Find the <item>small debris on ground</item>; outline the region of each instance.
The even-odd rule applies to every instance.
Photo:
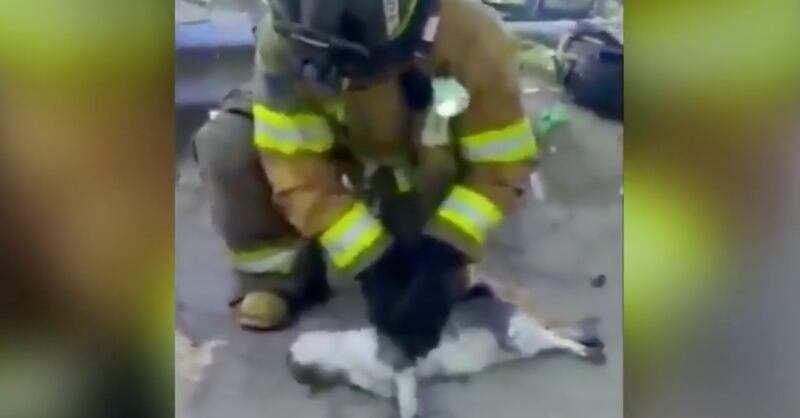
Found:
[[[607,278],[605,274],[601,274],[591,279],[590,283],[592,287],[597,288],[603,287],[605,284],[607,280]]]

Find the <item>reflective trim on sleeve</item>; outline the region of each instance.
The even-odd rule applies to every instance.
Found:
[[[502,218],[502,213],[498,207],[482,194],[463,186],[455,186],[437,211],[437,216],[449,222],[474,239],[479,245],[484,242],[486,233],[500,222]]]
[[[480,133],[461,138],[460,142],[463,156],[467,161],[478,162],[515,162],[534,158],[539,152],[530,122],[527,118],[523,118],[503,128]]]
[[[278,152],[284,154],[292,155],[301,152],[309,152],[320,153],[329,150],[333,143],[333,135],[327,121],[323,117],[312,114],[288,114],[275,111],[260,104],[254,104],[253,109],[255,128],[255,144],[258,149]]]
[[[337,268],[346,269],[361,255],[365,253],[385,233],[379,221],[372,216],[366,206],[361,203],[357,203],[326,231],[320,236],[320,241],[327,251],[333,263]]]
[[[233,264],[235,269],[241,272],[248,273],[278,273],[287,274],[290,272],[292,264],[296,255],[296,250],[292,248],[280,247],[265,246],[253,250],[237,251],[232,251]]]

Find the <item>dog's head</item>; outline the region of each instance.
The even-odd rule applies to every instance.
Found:
[[[294,378],[300,383],[307,386],[314,392],[342,384],[348,385],[382,397],[393,397],[393,369],[378,357],[378,337],[372,328],[344,331],[316,331],[303,333],[293,344],[288,355],[288,365]]]
[[[287,364],[294,379],[314,392],[331,388],[338,385],[347,383],[347,372],[339,368],[336,361],[332,357],[336,355],[335,339],[329,332],[321,331],[303,333],[293,344],[287,356]]]

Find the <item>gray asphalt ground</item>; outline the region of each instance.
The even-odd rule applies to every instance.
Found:
[[[480,271],[519,293],[528,294],[534,300],[536,313],[546,320],[571,321],[594,315],[600,318],[600,334],[607,345],[608,363],[598,367],[571,358],[552,356],[501,366],[463,381],[426,385],[422,394],[429,418],[621,418],[622,414],[622,124],[598,118],[585,110],[566,104],[570,122],[546,136],[539,173],[543,192],[542,200],[529,193],[519,211],[509,218],[492,238]],[[334,283],[336,295],[330,302],[307,313],[294,328],[280,333],[260,334],[243,331],[236,324],[226,303],[235,289],[222,240],[213,231],[207,201],[195,166],[189,158],[179,162],[180,177],[176,185],[176,278],[180,332],[201,346],[215,340],[225,343],[213,350],[213,358],[194,384],[179,376],[176,391],[176,416],[182,418],[392,418],[393,404],[344,388],[313,395],[293,381],[284,363],[288,348],[300,331],[318,329],[343,329],[365,324],[364,306],[356,286],[351,283]],[[533,79],[525,79],[525,103],[531,117],[551,105],[564,102],[561,93]],[[601,273],[608,277],[604,288],[591,288],[588,281]],[[176,361],[189,354],[177,352]]]

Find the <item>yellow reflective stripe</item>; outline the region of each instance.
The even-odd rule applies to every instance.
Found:
[[[499,139],[501,140],[510,137],[514,137],[524,133],[532,133],[530,122],[527,118],[524,117],[504,127],[497,129],[489,130],[461,138],[462,144],[479,145],[493,142]]]
[[[417,4],[417,0],[412,0],[411,4],[409,5],[403,18],[398,28],[395,32],[390,38],[396,38],[400,36],[404,33],[407,28],[411,18],[415,14],[414,12],[416,8]]]
[[[502,220],[502,213],[498,207],[487,198],[478,192],[462,186],[455,186],[438,210],[437,215],[455,226],[476,240],[480,245],[484,242],[487,231],[497,225]]]
[[[478,146],[462,146],[462,154],[466,161],[481,162],[514,162],[534,158],[538,153],[538,148],[533,136],[529,134],[505,140],[498,140],[497,142]]]
[[[523,118],[503,128],[483,132],[461,138],[462,154],[466,160],[478,162],[513,162],[532,158],[537,155],[538,150],[529,119]]]
[[[357,203],[320,236],[320,241],[327,251],[334,265],[339,268],[345,269],[359,256],[369,249],[384,233],[381,225],[369,212],[366,206],[361,203]]]
[[[322,139],[305,142],[301,144],[291,142],[276,140],[276,138],[267,134],[257,132],[255,136],[255,144],[257,148],[261,150],[274,151],[284,154],[291,155],[304,152],[322,153],[329,150],[332,146],[333,141],[329,139]]]
[[[267,246],[252,250],[232,251],[233,264],[236,269],[243,272],[254,273],[265,273],[269,272],[280,273],[289,273],[291,266],[296,255],[296,250],[293,248]]]
[[[272,110],[263,105],[256,103],[253,107],[253,111],[255,119],[267,122],[279,128],[288,129],[321,125],[326,125],[325,119],[319,115],[308,113],[287,114]]]
[[[319,153],[324,152],[331,148],[333,143],[333,135],[325,118],[312,114],[286,114],[277,112],[259,104],[254,104],[253,108],[255,131],[255,144],[259,149],[274,151],[290,155],[300,152],[314,152]]]

